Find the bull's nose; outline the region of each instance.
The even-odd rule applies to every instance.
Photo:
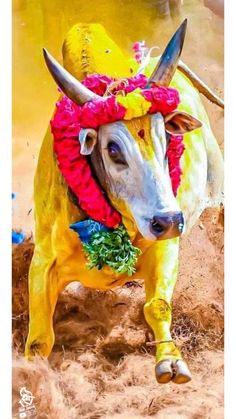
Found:
[[[156,239],[168,239],[180,236],[183,231],[184,226],[184,222],[183,213],[181,212],[169,212],[159,216],[154,216],[152,220],[151,221],[151,230],[153,234],[158,238]]]

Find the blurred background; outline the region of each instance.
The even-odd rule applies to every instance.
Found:
[[[148,47],[159,46],[161,53],[167,41],[177,27],[184,18],[188,17],[188,30],[182,58],[219,96],[223,98],[223,81],[224,39],[223,0],[97,0],[50,0],[12,0],[13,12],[13,143],[13,181],[12,190],[17,194],[13,207],[13,227],[29,233],[33,231],[33,180],[39,149],[53,111],[58,94],[56,87],[45,67],[42,55],[42,48],[46,47],[60,62],[62,44],[67,32],[72,25],[79,22],[98,22],[103,24],[115,41],[132,54],[132,44],[136,41],[145,40]],[[223,111],[203,99],[209,113],[212,127],[221,147],[223,147]]]

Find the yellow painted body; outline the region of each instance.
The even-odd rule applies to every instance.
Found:
[[[108,268],[88,270],[81,244],[76,233],[69,229],[70,224],[86,217],[69,199],[67,187],[59,171],[53,152],[53,140],[49,129],[43,141],[39,157],[34,186],[35,212],[35,249],[30,269],[29,281],[30,297],[30,318],[29,333],[26,345],[26,356],[31,357],[35,352],[47,357],[50,353],[54,342],[52,318],[58,295],[66,285],[73,281],[78,281],[87,287],[106,290],[122,285],[130,279],[124,275],[116,274]],[[178,265],[179,239],[149,242],[140,235],[125,202],[115,199],[107,192],[113,205],[122,215],[124,223],[134,244],[142,250],[137,266],[137,270],[132,279],[145,279],[146,301],[144,312],[146,319],[153,331],[157,341],[170,341],[171,307],[172,297],[177,277]],[[180,109],[190,113],[202,121],[204,128],[185,135],[184,141],[186,148],[181,160],[183,174],[177,198],[187,221],[191,227],[203,208],[202,197],[209,195],[210,191],[207,185],[208,156],[214,155],[215,163],[214,182],[211,187],[213,199],[217,197],[220,187],[220,179],[222,175],[221,158],[216,141],[210,129],[208,119],[198,94],[186,77],[177,71],[171,84],[178,89],[182,100]],[[82,25],[71,30],[64,45],[63,51],[65,67],[81,80],[86,74],[95,72],[123,78],[129,76],[137,71],[137,65],[132,59],[128,59],[110,39],[100,25]],[[130,132],[138,143],[146,159],[151,158],[153,152],[150,128],[150,115],[125,122]],[[158,362],[164,359],[181,359],[180,354],[173,342],[157,345],[156,358]],[[150,136],[143,141],[136,134],[143,126]],[[147,76],[151,73],[157,61],[152,59],[146,71]]]

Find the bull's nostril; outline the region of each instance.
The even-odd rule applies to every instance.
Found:
[[[155,221],[152,223],[152,225],[153,229],[158,233],[164,232],[163,231],[164,229],[162,225],[161,227],[161,224]]]
[[[154,218],[151,223],[153,230],[157,233],[162,233],[164,230],[165,229],[163,225],[161,225],[159,221]]]

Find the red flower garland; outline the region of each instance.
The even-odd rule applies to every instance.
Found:
[[[59,168],[68,185],[79,200],[80,207],[93,219],[102,223],[111,228],[119,225],[121,221],[121,215],[108,203],[100,186],[93,177],[90,166],[85,156],[80,154],[80,144],[78,140],[78,135],[80,131],[81,127],[80,123],[81,109],[69,99],[64,96],[57,104],[57,109],[54,118],[51,122],[52,131],[54,136],[54,149],[57,159]]]
[[[100,186],[93,177],[89,164],[85,156],[80,154],[80,144],[78,140],[78,136],[81,128],[93,128],[95,129],[104,124],[124,119],[127,109],[116,100],[116,96],[112,95],[96,100],[88,102],[82,106],[78,106],[65,96],[56,104],[57,108],[54,117],[51,122],[51,126],[54,139],[54,149],[57,159],[59,168],[68,185],[77,197],[81,208],[93,219],[102,223],[108,227],[113,228],[117,227],[121,221],[121,216],[110,204],[107,200]],[[153,113],[160,112],[165,115],[177,108],[179,101],[178,92],[174,89],[161,86],[155,86],[150,89],[144,89],[147,83],[147,78],[143,75],[139,75],[114,84],[114,88],[111,87],[115,80],[106,76],[94,74],[86,77],[83,84],[98,95],[104,95],[110,85],[113,94],[121,90],[126,94],[131,92],[138,88],[143,89],[140,93],[151,105],[147,113]],[[174,194],[176,194],[180,182],[181,170],[179,165],[179,161],[184,149],[182,142],[183,136],[171,136],[170,142],[167,153],[172,184]]]

